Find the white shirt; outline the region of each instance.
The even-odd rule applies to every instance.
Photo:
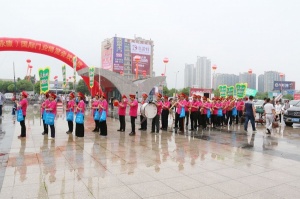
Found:
[[[273,113],[272,109],[273,111],[275,109],[273,105],[274,104],[268,103],[267,102],[264,106],[264,110],[266,114],[271,114]]]

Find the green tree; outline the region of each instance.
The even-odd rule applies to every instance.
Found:
[[[7,88],[8,92],[14,92],[15,90],[15,86],[13,82],[12,84],[10,84]]]
[[[258,92],[255,97],[257,99],[263,99],[268,97],[268,92]]]
[[[37,81],[34,86],[34,92],[40,94],[40,81]]]
[[[17,82],[17,87],[19,92],[22,91],[33,91],[33,85],[31,81],[23,80],[19,80],[21,81]]]
[[[73,90],[74,89],[73,82],[69,82],[68,84],[69,86],[69,90]]]
[[[189,96],[190,92],[190,87],[186,87],[186,88],[181,89],[179,93],[183,93],[188,96]]]
[[[293,100],[294,98],[292,95],[288,94],[283,96],[284,99]]]
[[[77,83],[76,90],[77,92],[81,92],[85,95],[90,95],[90,92],[87,86],[83,80],[81,80],[83,79],[79,80],[78,85]]]
[[[0,91],[4,93],[8,92],[8,86],[14,82],[10,81],[2,81],[1,79],[0,84]]]
[[[219,97],[220,96],[220,92],[219,89],[215,89],[214,91],[213,89],[213,93],[215,97]]]

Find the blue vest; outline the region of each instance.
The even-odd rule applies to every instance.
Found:
[[[254,116],[253,113],[253,108],[251,108],[255,105],[254,104],[252,101],[249,101],[245,102],[245,111],[246,115],[250,116]]]

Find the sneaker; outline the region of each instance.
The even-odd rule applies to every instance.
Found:
[[[134,136],[135,134],[135,132],[132,132],[128,135],[130,136]]]
[[[271,134],[270,128],[269,130],[267,127],[267,134]]]
[[[48,133],[43,132],[42,135],[48,135]]]
[[[257,132],[256,128],[255,130],[254,128],[253,132]]]

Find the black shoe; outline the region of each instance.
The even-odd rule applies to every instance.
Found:
[[[43,132],[42,135],[48,135],[48,133]]]
[[[159,134],[159,131],[156,131],[157,134]]]
[[[151,133],[155,133],[155,131],[151,131]]]
[[[145,130],[143,128],[139,128],[138,130]]]
[[[189,129],[189,131],[194,131],[196,129]]]
[[[270,128],[269,130],[267,127],[267,132],[268,130],[267,134],[271,134]]]
[[[125,132],[125,130],[120,130],[121,132]]]
[[[135,132],[132,132],[128,135],[130,136],[134,136],[135,134]]]
[[[119,131],[123,131],[120,129],[116,130]]]
[[[97,132],[97,129],[95,129],[91,132]]]

